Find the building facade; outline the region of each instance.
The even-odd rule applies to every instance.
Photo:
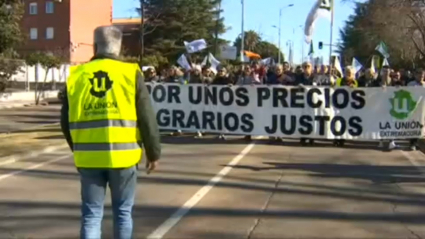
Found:
[[[118,19],[113,19],[113,25],[119,28],[123,33],[122,50],[122,54],[126,55],[127,56],[138,57],[140,54],[141,49],[140,34],[141,18],[122,18]]]
[[[25,10],[21,25],[23,32],[26,37],[25,41],[19,52],[23,55],[38,51],[49,52],[62,57],[67,61],[71,63],[80,63],[88,61],[93,55],[93,32],[96,27],[104,25],[110,25],[112,22],[112,14],[113,0],[24,0]]]

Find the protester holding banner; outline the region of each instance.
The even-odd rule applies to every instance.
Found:
[[[151,67],[152,68],[148,68],[145,73],[145,81],[148,82],[157,82],[159,81],[159,77],[156,75],[156,71],[155,68]]]
[[[307,62],[304,62],[302,66],[302,73],[297,75],[294,85],[301,86],[309,86],[313,84],[314,77],[311,63]],[[314,144],[314,139],[302,138],[301,137],[300,142],[302,145],[306,145],[308,139],[311,145]]]
[[[364,73],[358,80],[358,87],[369,87],[375,84],[375,73],[372,68],[367,68]]]
[[[227,70],[225,67],[221,66],[219,66],[217,70],[218,70],[217,74],[213,81],[212,82],[213,85],[233,85],[233,83],[232,81],[228,75]]]
[[[242,73],[238,78],[237,82],[235,83],[238,85],[248,85],[261,84],[261,82],[259,78],[255,76],[255,74],[252,69],[248,66],[244,66],[243,69]]]
[[[285,74],[284,75],[284,70],[283,65],[279,64],[277,64],[274,68],[274,72],[271,73],[266,81],[267,84],[272,85],[291,85],[294,83],[292,78]]]
[[[401,76],[400,71],[394,71],[391,75],[391,77],[392,85],[397,87],[398,86],[405,86],[407,85],[406,82],[404,82],[401,78]]]
[[[202,69],[202,73],[203,81],[204,83],[208,84],[212,83],[214,77],[214,73],[212,71],[210,67],[206,66],[205,65]]]
[[[218,66],[217,69],[217,74],[213,81],[212,80],[212,85],[226,85],[231,86],[234,84],[232,80],[229,76],[226,68],[222,66]],[[226,138],[224,134],[220,134],[217,138],[225,140]]]
[[[425,72],[423,69],[418,69],[415,73],[414,80],[413,80],[406,85],[408,86],[424,86],[424,82]]]
[[[337,80],[337,86],[341,87],[345,86],[354,87],[354,88],[358,87],[358,83],[356,79],[355,78],[355,71],[353,67],[351,66],[347,66],[345,69],[345,75],[344,77]]]
[[[202,74],[202,69],[200,65],[193,65],[192,68],[191,72],[190,70],[190,75],[189,84],[200,84],[204,83],[204,80]]]
[[[322,65],[319,73],[315,75],[314,80],[313,78],[313,83],[314,85],[323,86],[331,86],[332,84],[331,80],[329,76],[328,68],[326,65]]]
[[[302,73],[298,74],[296,78],[295,85],[303,85],[307,86],[308,85],[312,85],[314,80],[314,76],[312,67],[311,63],[307,62],[304,62],[302,66]]]
[[[418,69],[415,73],[414,80],[410,82],[409,82],[407,86],[414,87],[424,87],[425,73],[425,71],[422,69]],[[410,146],[411,150],[416,150],[418,139],[411,139],[410,142]]]
[[[388,86],[392,86],[393,85],[391,75],[391,70],[388,66],[385,66],[381,69],[381,73],[379,77],[378,76],[378,81],[380,85],[380,86],[384,87]]]
[[[184,79],[184,74],[180,69],[175,66],[171,66],[167,71],[167,74],[164,82],[167,83],[179,83],[184,84],[185,80]]]

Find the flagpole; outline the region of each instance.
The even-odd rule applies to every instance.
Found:
[[[244,0],[241,0],[242,9],[241,26],[241,51],[240,55],[241,59],[241,62],[244,62],[244,35],[245,37],[244,30]]]
[[[334,0],[330,0],[331,2],[331,15],[330,32],[330,43],[329,60],[329,67],[330,65],[329,74],[330,78],[332,77],[332,73],[331,75],[332,70],[330,69],[334,68],[332,66],[332,58],[333,38],[333,34],[334,16]]]

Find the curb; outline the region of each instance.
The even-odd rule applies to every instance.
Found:
[[[35,106],[35,105],[34,101],[25,101],[17,103],[12,103],[2,102],[7,104],[2,104],[1,105],[2,101],[0,101],[0,110],[2,109],[6,109],[19,108],[26,107]],[[39,102],[39,106],[46,106],[50,104],[48,101],[42,100]]]
[[[19,161],[26,158],[37,157],[43,154],[50,153],[62,149],[66,149],[68,146],[67,142],[53,146],[49,146],[43,149],[30,152],[31,153],[17,154],[16,154],[8,156],[0,157],[0,163],[6,161]]]
[[[60,122],[54,122],[56,123],[42,124],[33,126],[24,128],[22,129],[11,130],[6,132],[0,132],[0,138],[5,137],[11,136],[16,133],[21,133],[26,131],[29,130],[41,129],[45,127],[54,126],[60,126]]]
[[[16,104],[0,105],[0,109],[10,109],[15,108],[24,107],[32,105],[31,103],[14,103]]]

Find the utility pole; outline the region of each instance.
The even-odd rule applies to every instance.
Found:
[[[216,57],[218,50],[218,37],[219,25],[221,14],[221,4],[222,0],[219,0],[218,3],[218,8],[216,24],[215,35],[214,50],[214,54]]]
[[[245,19],[244,13],[245,15],[244,6],[244,0],[241,0],[242,9],[241,26],[241,53],[240,57],[241,62],[244,62],[244,40],[245,36],[244,31],[244,17]]]
[[[278,46],[279,50],[278,57],[278,62],[280,65],[281,61],[281,21],[282,11],[282,7],[279,11],[279,21],[278,36]]]
[[[278,28],[278,47],[279,51],[278,56],[278,62],[280,65],[281,61],[281,30],[281,26],[282,18],[281,20],[282,14],[282,10],[288,8],[295,6],[293,5],[295,4],[290,4],[286,6],[279,9],[279,22],[278,27],[276,27],[274,24],[273,27],[277,28]]]
[[[144,55],[144,37],[145,33],[144,16],[144,7],[145,3],[143,2],[146,0],[140,0],[141,18],[141,22],[140,37],[141,45],[139,61],[140,62],[140,66],[142,66],[142,62]]]

